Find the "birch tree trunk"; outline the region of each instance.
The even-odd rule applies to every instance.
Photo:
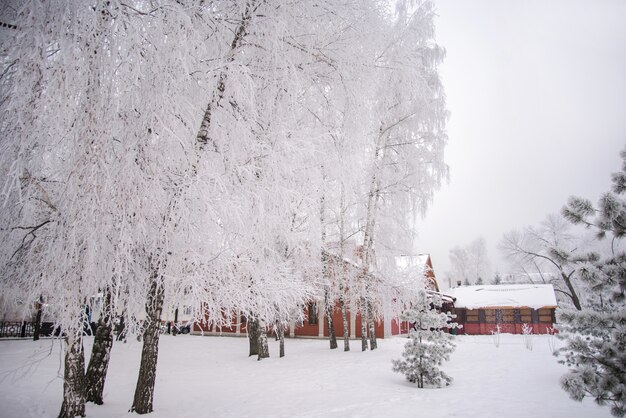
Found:
[[[164,297],[164,290],[162,278],[154,272],[151,278],[151,285],[146,304],[146,318],[144,323],[143,342],[141,361],[139,373],[133,403],[130,412],[136,412],[139,414],[149,413],[153,411],[153,406],[154,388],[156,377],[156,370],[158,355],[158,346],[160,333],[161,315]]]
[[[110,354],[113,343],[112,314],[112,296],[109,288],[104,293],[103,312],[99,320],[95,335],[92,351],[85,378],[86,396],[86,401],[101,405],[103,404],[103,391],[108,369]]]
[[[365,282],[365,296],[361,299],[362,309],[362,328],[365,329],[365,323],[369,321],[370,337],[370,349],[373,350],[377,348],[373,310],[369,294],[369,271],[373,261],[373,253],[374,231],[377,203],[379,195],[378,184],[378,180],[380,167],[378,162],[381,150],[380,143],[383,137],[383,132],[381,127],[376,144],[375,151],[373,156],[370,189],[368,195],[366,224],[365,226],[363,244],[363,279]],[[362,344],[367,344],[365,334],[362,337]]]
[[[73,418],[77,416],[85,416],[84,365],[84,353],[81,335],[82,325],[76,332],[71,333],[65,338],[66,344],[66,351],[64,365],[63,403],[59,414],[59,418]]]
[[[258,319],[249,318],[247,327],[249,342],[249,356],[258,355],[259,353],[259,336],[260,332]]]
[[[278,324],[277,332],[279,341],[279,357],[281,358],[285,356],[285,348],[284,350],[285,343],[284,332],[284,328],[282,325]]]
[[[343,326],[343,335],[344,347],[344,351],[350,351],[350,341],[348,319],[346,306],[345,301],[343,295],[341,295],[339,300],[340,302],[341,311]]]
[[[368,314],[369,334],[370,350],[375,350],[377,347],[377,343],[375,331],[375,320],[373,314],[373,308],[371,302],[372,301],[368,301],[368,308],[367,310]]]
[[[328,260],[324,253],[326,242],[325,209],[325,185],[326,177],[324,165],[321,166],[322,176],[322,181],[320,203],[320,214],[321,236],[321,241],[323,250],[321,254],[322,268],[323,275],[328,284],[325,285],[324,300],[324,309],[327,322],[329,342],[331,350],[337,348],[337,342],[334,327],[334,320],[333,316],[334,308],[334,301],[331,300],[330,293],[331,281],[333,278],[329,277],[328,271],[329,271]]]
[[[333,316],[334,310],[332,304],[330,300],[329,293],[327,290],[325,293],[325,313],[327,320],[328,329],[329,337],[330,349],[336,349],[338,346],[336,338],[336,335],[334,327],[334,321]]]
[[[264,358],[269,358],[270,354],[269,353],[269,349],[267,337],[267,332],[265,324],[263,320],[258,320],[258,359],[259,361]]]
[[[362,351],[366,351],[368,349],[367,330],[367,316],[368,318],[367,309],[367,305],[365,297],[361,297],[361,332],[362,334],[361,339],[362,347]]]
[[[346,274],[346,268],[343,264],[345,249],[345,219],[346,215],[345,192],[345,186],[343,182],[341,183],[340,202],[339,236],[339,257],[342,263],[339,269],[340,273],[340,294],[339,299],[341,310],[343,330],[344,351],[350,351],[350,344],[349,327],[346,304],[345,301],[345,288],[347,283]]]

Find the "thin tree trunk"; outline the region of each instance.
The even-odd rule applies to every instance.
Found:
[[[368,347],[367,334],[367,312],[365,298],[361,296],[361,331],[362,335],[361,337],[362,347],[362,351],[366,351]]]
[[[345,186],[343,182],[341,182],[340,207],[339,231],[340,249],[339,256],[341,264],[339,268],[340,274],[339,281],[340,279],[340,294],[339,299],[341,310],[343,329],[344,351],[350,351],[349,334],[349,328],[346,304],[345,301],[345,289],[347,285],[349,289],[349,286],[346,282],[346,268],[343,263],[345,250],[345,219],[346,215],[345,192]]]
[[[107,289],[104,294],[104,298],[102,314],[99,320],[95,335],[92,351],[85,378],[86,396],[86,401],[99,405],[103,404],[103,391],[108,369],[111,350],[113,343],[112,316],[112,297],[110,289]]]
[[[35,329],[33,332],[33,341],[37,341],[39,338],[39,333],[41,333],[41,325],[42,303],[38,301],[37,306],[37,314],[35,317]]]
[[[347,310],[343,295],[340,298],[340,304],[342,317],[343,327],[343,335],[344,347],[344,351],[350,351],[350,345],[349,326],[348,321]]]
[[[120,316],[120,321],[117,335],[116,340],[118,341],[122,341],[126,342],[126,327],[125,322],[126,310],[124,310],[122,314]]]
[[[331,304],[329,295],[327,290],[325,293],[325,314],[327,319],[328,331],[329,337],[330,349],[336,349],[338,345],[337,344],[336,335],[334,327],[334,321],[333,316],[334,310]]]
[[[41,295],[37,304],[37,311],[35,319],[33,338],[34,342],[35,341],[39,340],[40,336],[41,328],[41,324],[43,305],[43,298]]]
[[[146,319],[144,323],[143,342],[142,353],[139,374],[136,387],[133,404],[130,411],[142,414],[153,412],[153,407],[154,389],[156,377],[156,370],[158,354],[158,346],[160,333],[161,315],[164,297],[164,289],[162,279],[158,273],[158,268],[151,276],[151,285],[146,304]]]
[[[267,338],[267,332],[266,327],[264,322],[258,319],[258,360],[265,358],[269,358],[270,354],[269,353],[269,348]]]
[[[370,301],[368,301],[368,307],[367,311],[368,311],[369,334],[370,350],[375,350],[377,347],[377,343],[375,331],[375,321],[373,313],[373,309],[372,305]]]
[[[207,144],[211,144],[215,152],[219,151],[216,143],[210,137],[210,128],[212,121],[213,110],[219,107],[220,103],[224,96],[226,87],[226,82],[228,78],[228,66],[234,61],[236,53],[245,37],[252,13],[256,10],[258,6],[254,7],[248,2],[240,24],[235,32],[228,55],[226,59],[226,66],[219,76],[217,84],[212,97],[207,106],[196,138],[198,148],[201,152],[205,148]]]
[[[363,246],[363,279],[365,283],[365,289],[366,297],[362,297],[361,304],[368,308],[363,307],[367,312],[362,314],[363,328],[365,328],[365,316],[370,324],[370,346],[372,350],[377,348],[377,346],[373,316],[372,306],[369,293],[369,272],[373,264],[373,259],[374,233],[377,209],[377,204],[380,192],[378,182],[379,166],[378,161],[381,155],[382,149],[378,142],[382,140],[384,133],[381,126],[378,140],[374,152],[372,164],[372,174],[368,196],[366,222],[364,233]],[[364,339],[361,344],[367,344]]]
[[[278,324],[277,333],[279,341],[279,357],[281,358],[285,356],[285,351],[284,346],[285,348],[284,328],[281,324]]]
[[[174,320],[174,324],[172,332],[172,335],[175,336],[178,334],[178,312],[179,312],[177,307],[175,310]]]
[[[248,321],[247,326],[249,342],[249,357],[255,355],[259,355],[259,334],[260,332],[258,319],[254,318],[249,318]]]
[[[326,282],[324,293],[324,310],[327,322],[329,342],[331,350],[337,348],[337,343],[334,325],[334,319],[333,317],[334,307],[330,305],[334,302],[330,298],[331,278],[328,273],[329,271],[328,260],[324,253],[326,244],[325,205],[325,185],[326,177],[324,164],[321,165],[322,176],[322,183],[320,201],[320,214],[321,236],[322,250],[321,255],[322,271],[323,277]]]
[[[72,333],[65,338],[66,344],[66,351],[64,365],[63,402],[58,418],[73,418],[77,416],[85,417],[84,364],[84,353],[81,335],[82,325],[77,331]]]

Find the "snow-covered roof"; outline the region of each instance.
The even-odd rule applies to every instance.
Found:
[[[420,254],[418,255],[403,255],[396,258],[396,263],[399,268],[403,269],[412,268],[410,269],[418,268],[424,271],[428,268],[428,264],[429,254]]]
[[[446,291],[446,294],[456,299],[455,303],[455,307],[473,309],[483,308],[512,307],[516,308],[525,307],[536,309],[547,307],[556,307],[557,304],[553,286],[550,284],[516,284],[512,285],[485,285],[463,286],[450,289]]]
[[[427,290],[427,293],[431,295],[439,295],[441,298],[442,302],[447,303],[453,303],[455,299],[452,297],[446,294],[440,293],[442,292],[438,292],[431,290]]]

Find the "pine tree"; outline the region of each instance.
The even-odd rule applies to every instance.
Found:
[[[479,276],[476,281],[476,285],[483,285],[483,281],[482,277]]]
[[[496,273],[493,279],[492,284],[494,285],[498,285],[502,283],[502,281],[501,277],[499,273]]]
[[[613,251],[609,257],[602,257],[596,254],[590,254],[585,261],[577,262],[575,276],[589,287],[591,296],[585,300],[582,311],[564,311],[559,318],[563,325],[559,328],[566,345],[559,351],[565,358],[561,362],[569,365],[570,371],[560,379],[562,387],[574,399],[580,401],[587,396],[591,396],[600,405],[610,405],[612,414],[617,417],[626,416],[626,253],[622,252],[616,253],[612,244]],[[597,210],[588,200],[571,197],[567,205],[561,213],[572,223],[585,225],[598,231],[598,237],[603,238],[607,235],[612,235],[613,244],[624,236],[626,222],[626,199],[623,195],[626,191],[626,148],[621,154],[623,160],[622,171],[612,175],[613,193],[605,193],[600,199]]]
[[[452,378],[438,368],[444,360],[448,360],[455,347],[451,336],[444,328],[457,328],[458,324],[450,321],[454,316],[449,313],[444,313],[439,311],[442,305],[441,298],[437,295],[430,295],[423,289],[419,292],[417,301],[412,308],[405,313],[402,319],[414,324],[415,329],[411,330],[408,342],[402,355],[403,359],[393,361],[393,371],[403,373],[410,382],[417,383],[419,388],[424,388],[425,384],[435,385],[441,387],[444,382],[446,386],[452,382]]]

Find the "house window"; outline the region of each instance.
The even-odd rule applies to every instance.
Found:
[[[520,322],[523,323],[528,323],[526,324],[532,323],[532,309],[528,308],[523,308],[525,309],[520,309]]]
[[[468,309],[466,312],[466,322],[469,323],[479,323],[479,311],[474,309],[475,310]]]
[[[552,310],[547,308],[543,308],[538,310],[538,319],[540,323],[543,323],[552,324],[553,322]]]
[[[316,325],[318,324],[317,305],[315,302],[310,302],[308,305],[308,321],[309,325]]]
[[[484,323],[495,324],[497,319],[496,312],[496,310],[492,309],[487,309],[485,310],[479,310],[483,312],[484,312],[484,320],[480,322]]]

